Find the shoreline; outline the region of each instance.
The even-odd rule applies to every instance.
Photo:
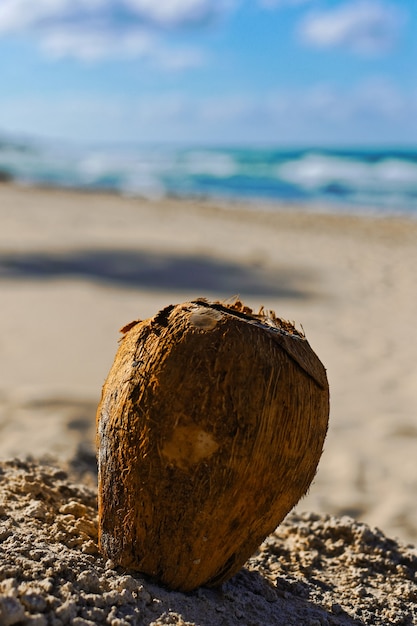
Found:
[[[92,197],[111,198],[147,204],[183,204],[204,207],[226,211],[242,211],[246,213],[283,214],[287,213],[340,218],[350,220],[350,219],[404,222],[417,222],[417,213],[411,209],[384,210],[371,204],[360,205],[348,203],[325,202],[321,200],[309,201],[299,201],[281,198],[251,197],[194,194],[190,193],[182,195],[168,192],[164,194],[152,196],[124,192],[117,189],[69,186],[35,183],[27,184],[16,179],[0,180],[0,189],[12,188],[17,191],[23,190],[45,193]]]
[[[411,337],[417,315],[415,272],[417,265],[417,221],[406,218],[339,215],[298,210],[254,211],[239,203],[228,209],[215,203],[173,199],[152,201],[114,195],[0,185],[0,287],[2,295],[0,314],[0,459],[31,454],[36,458],[50,455],[66,462],[80,463],[83,456],[94,458],[94,415],[103,383],[117,349],[118,329],[133,319],[150,317],[166,305],[200,297],[225,300],[238,296],[254,310],[264,307],[304,328],[309,343],[327,368],[331,395],[330,428],[319,470],[309,493],[296,509],[339,515],[349,514],[405,541],[417,542],[416,468],[413,460],[417,450],[417,349]]]

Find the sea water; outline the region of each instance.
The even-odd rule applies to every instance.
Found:
[[[0,140],[0,178],[10,177],[19,183],[116,192],[140,197],[157,198],[168,196],[220,199],[268,204],[303,205],[314,209],[389,214],[405,213],[417,216],[417,149],[372,149],[302,148],[293,149],[249,147],[101,146],[76,146],[59,143]]]

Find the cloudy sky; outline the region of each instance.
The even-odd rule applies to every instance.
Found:
[[[0,0],[0,133],[92,142],[174,142],[224,144],[314,144],[417,145],[417,0]]]

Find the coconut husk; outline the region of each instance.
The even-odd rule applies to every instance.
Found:
[[[99,479],[99,539],[101,552],[117,564],[150,575],[172,589],[190,590],[202,585],[217,585],[236,573],[267,535],[271,533],[307,490],[314,476],[321,455],[328,424],[329,396],[326,372],[304,335],[291,324],[263,311],[256,315],[239,301],[230,306],[201,300],[166,307],[150,320],[133,322],[122,329],[124,335],[104,387],[97,415]]]

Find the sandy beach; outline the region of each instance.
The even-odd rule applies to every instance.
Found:
[[[91,467],[94,456],[94,416],[103,383],[117,349],[118,329],[133,319],[152,317],[163,306],[200,297],[225,300],[238,296],[254,310],[262,305],[303,328],[309,341],[327,369],[331,395],[330,428],[318,473],[307,497],[297,506],[297,512],[352,516],[404,541],[417,543],[417,332],[417,294],[415,276],[417,264],[417,222],[400,218],[380,218],[314,213],[291,207],[252,207],[175,199],[152,201],[109,195],[0,185],[0,461],[13,457],[54,458],[81,472]]]

